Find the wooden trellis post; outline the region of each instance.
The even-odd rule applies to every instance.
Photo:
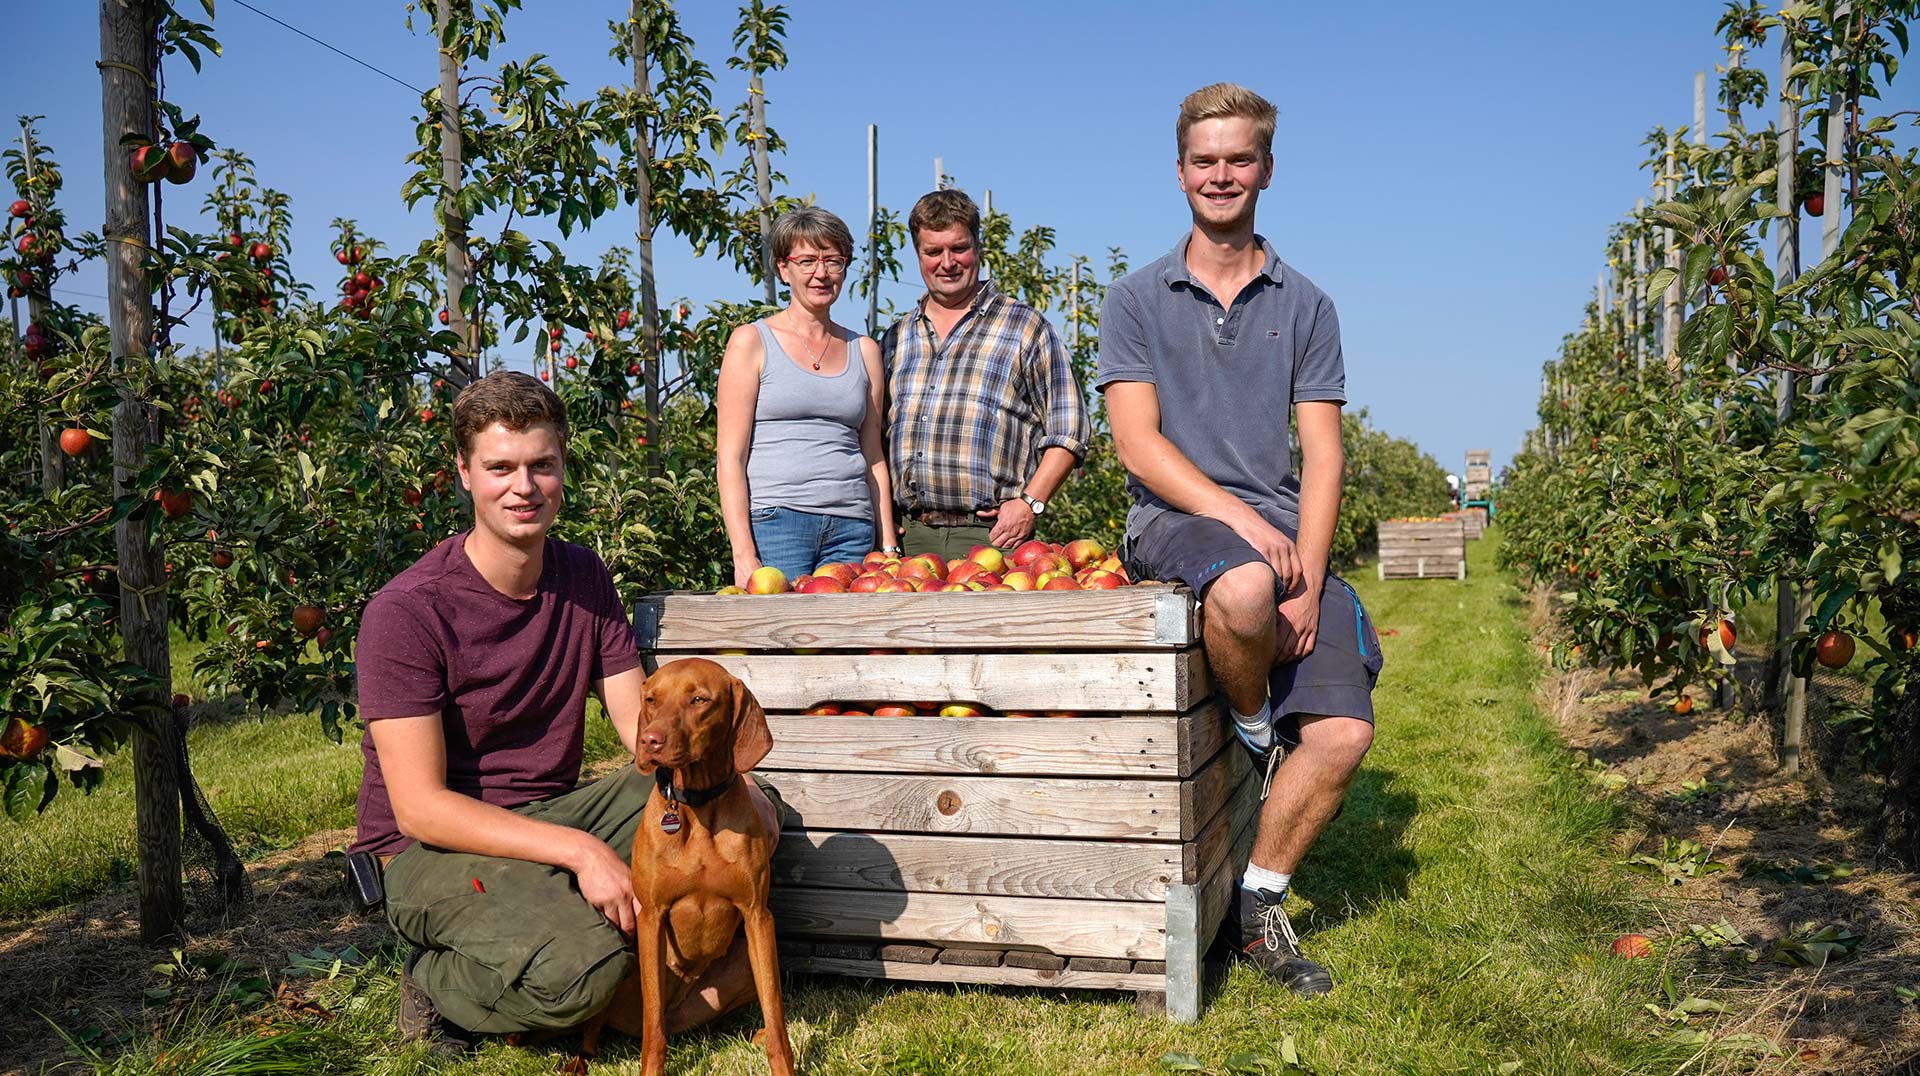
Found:
[[[152,676],[151,686],[130,700],[134,712],[148,718],[136,724],[133,747],[141,934],[150,943],[178,937],[182,912],[180,789],[175,765],[174,730],[165,701],[171,695],[166,582],[162,541],[154,532],[156,513],[150,509],[125,517],[116,526],[121,621],[125,658]],[[151,241],[147,196],[128,168],[124,136],[153,137],[155,31],[149,6],[99,0],[105,195],[104,242],[113,369],[123,388],[144,391],[153,335],[152,290],[143,264]],[[112,413],[115,498],[145,498],[148,491],[132,484],[145,466],[148,447],[159,440],[156,409],[128,391]]]
[[[1776,200],[1778,210],[1775,257],[1776,287],[1785,288],[1797,278],[1800,269],[1797,197],[1795,179],[1800,118],[1797,100],[1791,89],[1791,72],[1795,59],[1791,33],[1783,23],[1779,81],[1780,112],[1778,122]],[[1804,624],[1809,603],[1802,582],[1783,572],[1776,580],[1775,675],[1771,686],[1782,710],[1782,770],[1796,774],[1801,766],[1807,696],[1807,678],[1795,675],[1785,642]],[[1794,411],[1797,375],[1791,368],[1783,367],[1776,376],[1776,418],[1783,427]]]
[[[477,326],[470,322],[464,306],[464,294],[469,281],[468,225],[457,204],[463,176],[463,138],[459,105],[459,61],[449,47],[439,46],[440,151],[442,184],[439,205],[442,221],[449,326],[461,342],[447,377],[456,392],[479,374]],[[443,38],[452,19],[452,0],[434,0],[436,43]]]

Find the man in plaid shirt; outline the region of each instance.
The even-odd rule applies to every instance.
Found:
[[[904,553],[930,552],[945,559],[965,556],[973,545],[1013,546],[1033,534],[1036,518],[1085,452],[1089,430],[1085,401],[1057,333],[1041,314],[980,278],[980,212],[971,199],[959,190],[938,190],[919,199],[909,217],[909,227],[927,292],[911,311],[885,331],[880,341],[889,387],[889,457]]]

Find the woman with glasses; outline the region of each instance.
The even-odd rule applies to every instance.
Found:
[[[808,206],[781,215],[768,234],[779,278],[790,291],[790,303],[768,318],[733,330],[719,372],[716,474],[736,585],[745,587],[756,568],[777,567],[790,581],[824,563],[857,561],[875,548],[897,549],[882,428],[884,379],[879,348],[873,339],[835,323],[829,311],[841,292],[854,247],[846,223],[824,209]]]

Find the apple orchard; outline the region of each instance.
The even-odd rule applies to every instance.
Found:
[[[1604,246],[1614,280],[1546,369],[1537,427],[1507,473],[1500,501],[1504,557],[1525,579],[1555,594],[1558,663],[1635,669],[1683,715],[1695,709],[1689,685],[1709,689],[1738,712],[1771,716],[1782,769],[1858,767],[1889,782],[1877,840],[1908,864],[1920,863],[1920,572],[1920,275],[1920,166],[1909,134],[1915,111],[1894,106],[1893,83],[1920,5],[1882,0],[1827,1],[1766,11],[1757,3],[1728,3],[1717,25],[1726,51],[1717,91],[1723,130],[1709,139],[1699,103],[1692,129],[1654,128],[1646,138],[1655,199],[1616,224]],[[1811,674],[1858,686],[1811,721],[1807,702]],[[1743,677],[1738,650],[1766,667]]]
[[[790,148],[774,127],[789,11],[754,0],[740,8],[725,73],[699,61],[671,3],[639,0],[615,8],[607,43],[633,80],[582,92],[539,57],[500,61],[518,0],[428,0],[409,9],[423,55],[439,54],[440,85],[421,99],[402,200],[434,208],[432,235],[379,236],[342,217],[331,222],[333,279],[296,279],[288,245],[295,206],[221,132],[218,104],[166,98],[164,72],[219,61],[212,3],[105,4],[114,31],[101,59],[108,180],[105,208],[63,201],[60,157],[26,116],[5,164],[12,190],[3,274],[25,316],[0,347],[0,464],[6,476],[0,519],[0,780],[8,815],[25,824],[66,786],[95,787],[106,755],[128,744],[159,757],[208,696],[252,708],[308,711],[336,739],[353,724],[353,648],[361,607],[383,583],[469,520],[452,468],[448,409],[459,388],[494,365],[531,361],[565,401],[574,431],[559,536],[595,548],[625,594],[719,587],[726,548],[713,475],[715,378],[727,333],[777,304],[760,239],[773,216],[803,200],[777,169]],[[1109,438],[1098,418],[1089,457],[1045,516],[1039,545],[952,564],[911,561],[828,569],[766,589],[944,590],[1104,587],[1125,581],[1111,555],[1127,500]],[[986,215],[984,259],[998,285],[1054,318],[1087,385],[1096,348],[1101,280],[1085,257],[1058,255],[1051,229]],[[1349,492],[1334,545],[1344,564],[1367,547],[1377,520],[1446,507],[1444,472],[1412,445],[1371,428],[1363,412],[1345,419]],[[741,273],[741,296],[664,302],[674,282],[655,278],[652,237],[663,229]],[[851,291],[862,298],[899,275],[904,229],[893,209],[867,220]],[[56,287],[86,262],[106,263],[111,298],[102,311],[57,302]],[[581,263],[528,231],[607,235],[599,260]],[[212,318],[217,338],[210,349],[177,342],[187,317]],[[179,825],[164,803],[142,805],[142,835]],[[192,650],[192,685],[172,682],[170,652]],[[1104,265],[1108,281],[1127,269],[1117,250]]]

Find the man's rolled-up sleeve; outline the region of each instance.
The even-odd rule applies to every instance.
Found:
[[[1086,402],[1072,368],[1070,359],[1051,325],[1043,320],[1032,347],[1030,361],[1035,369],[1034,384],[1043,386],[1046,393],[1046,433],[1039,446],[1042,451],[1052,447],[1065,447],[1078,459],[1084,458],[1090,433]]]

